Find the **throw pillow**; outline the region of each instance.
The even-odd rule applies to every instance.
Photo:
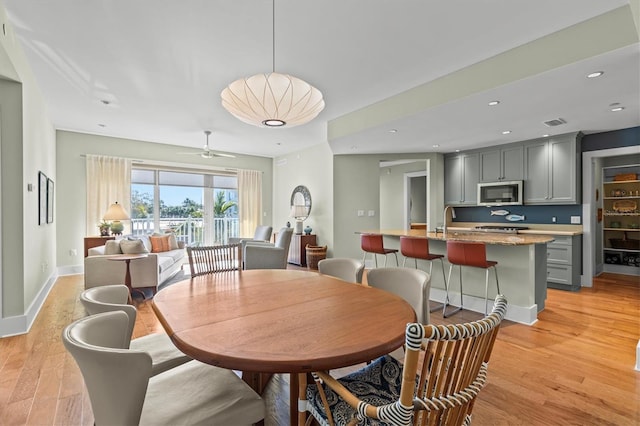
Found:
[[[179,249],[179,247],[176,235],[174,233],[170,233],[169,236],[169,248],[170,250],[174,250]]]
[[[150,252],[152,248],[151,245],[149,238],[149,235],[144,234],[140,234],[142,235],[130,236],[127,238],[130,240],[137,240],[137,239],[141,240],[148,252]]]
[[[120,248],[123,254],[140,254],[150,252],[146,248],[141,240],[138,239],[134,240],[124,239],[120,241]]]
[[[120,242],[115,240],[109,240],[105,242],[105,247],[104,254],[107,255],[111,255],[122,254],[123,252],[121,251]]]
[[[170,250],[169,245],[169,235],[163,236],[157,236],[151,235],[150,239],[152,247],[151,253],[156,253],[168,251]]]

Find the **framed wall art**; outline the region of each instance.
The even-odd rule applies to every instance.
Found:
[[[47,178],[47,216],[46,223],[53,223],[54,217],[54,183],[52,179]]]
[[[38,196],[39,194],[38,203],[38,209],[39,207],[38,216],[38,224],[42,225],[46,223],[47,213],[47,177],[44,173],[40,172],[38,174]]]

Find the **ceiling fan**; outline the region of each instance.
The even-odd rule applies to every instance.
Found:
[[[203,150],[200,152],[195,152],[181,153],[179,154],[199,155],[203,158],[210,159],[216,157],[235,158],[236,156],[231,154],[221,153],[212,151],[209,145],[209,136],[213,133],[209,130],[205,130],[204,132],[206,136],[206,143],[203,147]]]

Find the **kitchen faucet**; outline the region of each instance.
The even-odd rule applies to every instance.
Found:
[[[444,219],[444,223],[442,228],[443,232],[443,234],[446,234],[447,230],[447,213],[448,209],[451,209],[452,218],[456,218],[456,216],[455,211],[453,207],[449,205],[446,205],[444,209],[444,214],[443,212]]]

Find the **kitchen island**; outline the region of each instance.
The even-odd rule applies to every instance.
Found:
[[[508,300],[507,319],[530,325],[537,321],[537,313],[544,309],[547,289],[546,243],[553,241],[553,236],[537,234],[513,234],[486,232],[474,232],[449,228],[446,233],[415,229],[411,230],[367,230],[360,233],[379,233],[385,236],[385,247],[399,249],[399,236],[409,236],[429,239],[430,252],[446,255],[446,240],[484,242],[487,247],[487,259],[496,261],[501,291]],[[484,291],[485,271],[477,268],[463,267],[463,282],[464,308],[483,313],[485,309]],[[430,299],[441,303],[445,298],[445,286],[441,271],[436,261],[432,273]],[[460,299],[458,280],[458,268],[454,268],[451,278],[452,282],[449,289],[449,297],[452,304],[459,307]],[[429,271],[427,261],[418,261],[419,268]],[[495,298],[495,287],[490,283],[489,300]],[[445,259],[445,271],[448,276],[448,264]]]

